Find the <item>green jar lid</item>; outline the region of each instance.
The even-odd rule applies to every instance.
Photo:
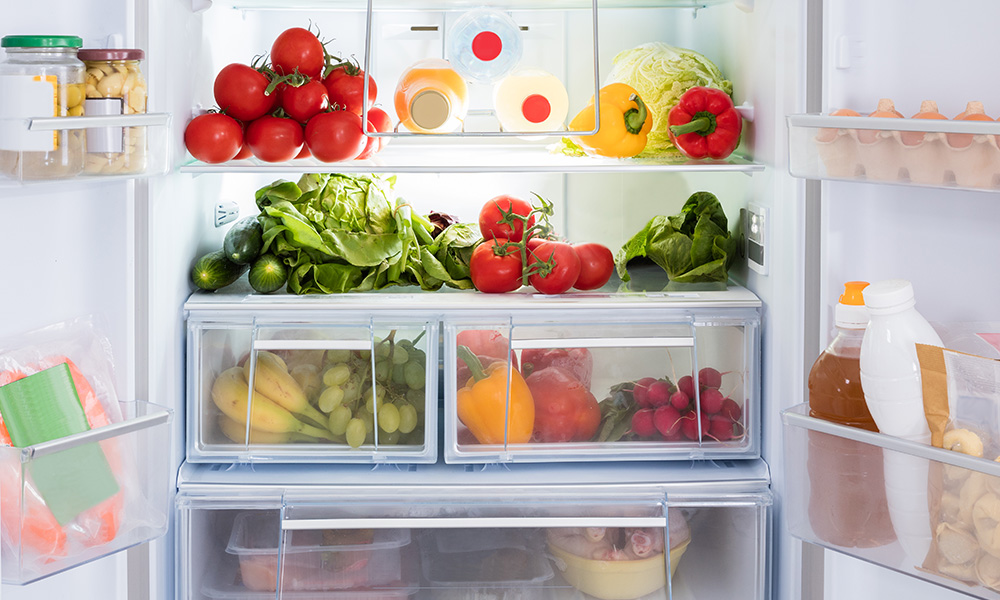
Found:
[[[83,46],[82,38],[75,36],[56,36],[34,35],[8,35],[0,39],[0,47],[56,48],[79,48]]]

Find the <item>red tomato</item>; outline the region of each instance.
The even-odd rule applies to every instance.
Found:
[[[614,269],[614,258],[610,249],[603,245],[596,243],[581,243],[572,245],[580,260],[581,266],[580,274],[573,287],[580,290],[591,290],[599,288],[608,282]]]
[[[280,75],[292,74],[297,69],[302,74],[310,78],[315,78],[319,77],[325,65],[326,53],[324,46],[314,34],[307,29],[296,27],[282,32],[275,40],[271,49],[271,63],[274,70]]]
[[[530,283],[539,292],[545,294],[560,294],[569,290],[577,280],[581,271],[580,259],[571,245],[563,242],[548,241],[540,245],[528,258],[528,266],[537,265],[541,268],[529,276]],[[538,265],[546,262],[552,262],[551,266]]]
[[[244,64],[234,63],[222,68],[216,76],[214,84],[214,96],[218,105],[226,114],[245,122],[254,120],[274,110],[277,103],[277,94],[266,95],[265,90],[271,82],[265,75],[253,68]]]
[[[299,153],[304,142],[302,126],[294,120],[267,115],[251,122],[247,127],[246,139],[254,156],[266,162],[284,162],[294,159]]]
[[[375,154],[379,147],[379,138],[375,137],[365,136],[366,144],[364,150],[357,156],[355,160],[364,160],[369,158]],[[371,121],[368,121],[366,127],[366,131],[371,132],[377,131]]]
[[[184,136],[185,146],[194,158],[203,162],[213,164],[225,162],[231,160],[239,153],[243,143],[243,133],[240,124],[230,116],[219,113],[207,113],[196,117],[189,122],[185,129]]]
[[[533,373],[525,379],[533,399],[535,407],[534,429],[532,439],[539,442],[550,443],[581,441],[588,441],[596,432],[601,422],[601,410],[595,397],[570,373],[559,367],[548,367]]]
[[[367,117],[369,121],[373,124],[379,133],[383,133],[392,132],[394,128],[391,118],[383,109],[373,107],[368,110]],[[390,141],[391,137],[385,136],[377,138],[379,142],[379,147],[377,151],[381,151]]]
[[[456,346],[467,346],[480,360],[484,367],[498,361],[509,361],[516,370],[518,366],[517,356],[510,346],[509,340],[498,331],[490,330],[462,330],[456,336]],[[457,360],[457,380],[459,388],[463,387],[471,375],[468,367],[462,359]]]
[[[522,267],[521,257],[516,248],[503,248],[507,241],[503,239],[489,239],[478,245],[473,252],[470,261],[470,276],[477,290],[488,293],[502,293],[516,290],[521,287]]]
[[[312,156],[310,151],[307,145],[303,144],[303,145],[299,153],[295,157],[295,159],[300,159],[309,158]]]
[[[508,222],[500,222],[503,217],[502,213],[511,211],[515,214],[526,217],[532,212],[532,207],[527,201],[508,195],[500,195],[486,202],[479,213],[479,223],[480,231],[484,239],[502,238],[517,242],[521,241],[524,234],[525,222],[512,216]],[[535,224],[534,216],[530,216],[527,222],[529,228]]]
[[[343,65],[336,68],[323,80],[323,84],[326,86],[331,104],[336,104],[345,109],[355,113],[361,116],[364,106],[364,71],[353,65]],[[369,74],[368,79],[368,87],[367,105],[370,110],[377,96],[377,88],[374,80]]]
[[[250,158],[252,156],[252,152],[249,147],[246,143],[244,139],[240,149],[236,156],[234,156],[232,160],[242,160]]]
[[[532,349],[523,349],[521,354],[522,362],[522,372],[525,376],[529,376],[533,373],[549,367],[558,367],[565,370],[575,377],[586,389],[590,390],[593,368],[593,356],[587,348],[572,348]]]
[[[352,112],[340,110],[318,114],[310,119],[305,128],[305,136],[306,142],[313,156],[322,162],[335,162],[355,159],[365,148],[367,138],[362,131],[360,117]]]
[[[297,87],[290,85],[284,87],[280,96],[280,103],[286,114],[300,123],[304,124],[315,115],[328,109],[330,105],[326,89],[319,79],[312,79]]]

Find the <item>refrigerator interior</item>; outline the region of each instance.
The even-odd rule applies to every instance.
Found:
[[[264,52],[278,31],[312,21],[334,40],[330,48],[361,57],[364,37],[363,3],[332,3],[334,10],[248,10],[199,0],[168,2],[119,1],[107,9],[90,0],[66,11],[59,1],[22,6],[0,28],[3,34],[35,29],[44,21],[52,32],[81,34],[88,45],[133,45],[148,49],[144,68],[150,87],[149,110],[173,114],[171,175],[133,182],[39,184],[5,189],[0,205],[26,223],[36,223],[48,214],[75,214],[94,227],[66,230],[45,263],[45,278],[33,264],[16,265],[14,281],[31,281],[4,301],[21,319],[0,324],[0,333],[12,333],[81,313],[106,315],[122,388],[175,409],[173,455],[179,465],[184,450],[184,325],[181,307],[191,291],[189,271],[194,258],[220,245],[225,229],[213,227],[217,202],[235,202],[245,212],[253,209],[252,191],[280,177],[295,179],[301,172],[269,168],[267,172],[197,173],[176,171],[188,162],[182,140],[183,125],[195,111],[212,106],[211,82],[221,66]],[[505,172],[443,173],[402,173],[396,189],[422,210],[437,208],[471,221],[483,201],[499,193],[544,194],[556,204],[556,226],[568,237],[618,246],[655,214],[675,214],[692,191],[709,190],[720,198],[735,230],[741,209],[753,204],[767,211],[767,272],[750,271],[741,260],[731,276],[755,292],[765,304],[762,361],[762,454],[770,464],[774,491],[772,551],[775,593],[794,598],[798,578],[795,542],[781,532],[781,443],[777,409],[795,403],[804,384],[802,339],[804,329],[801,183],[786,175],[784,114],[800,111],[804,94],[803,9],[797,2],[767,1],[713,4],[702,8],[617,8],[641,2],[600,2],[600,73],[607,74],[614,54],[639,43],[656,40],[697,50],[712,59],[734,84],[736,103],[753,107],[753,120],[746,123],[742,153],[764,168],[753,173],[679,169],[626,172],[613,169],[578,172],[536,170],[529,162]],[[46,589],[125,597],[125,555],[119,555],[25,589],[2,587],[3,598],[27,598]],[[571,115],[582,107],[592,67],[589,54],[574,52],[576,17],[555,11],[526,11],[555,33],[553,65],[571,78]],[[142,578],[144,556],[133,561],[128,586],[147,586],[150,598],[173,598],[172,535],[150,545],[148,582]],[[37,237],[26,226],[13,232],[13,247],[37,247]],[[393,86],[392,80],[381,82],[380,103]],[[97,581],[116,581],[114,591]]]

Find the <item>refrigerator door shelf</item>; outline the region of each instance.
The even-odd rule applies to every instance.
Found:
[[[56,440],[23,448],[0,447],[0,514],[2,518],[2,580],[4,584],[24,585],[115,553],[162,536],[167,530],[173,480],[167,451],[172,411],[150,402],[121,402],[123,421]]]
[[[800,114],[787,117],[789,136],[789,170],[793,176],[811,179],[826,179],[913,185],[928,187],[994,191],[1000,188],[1000,147],[997,140],[1000,135],[1000,123],[979,121],[883,118]]]
[[[205,314],[193,309],[188,319],[188,459],[197,462],[382,462],[405,463],[433,462],[437,459],[438,337],[437,322],[411,316],[399,317],[341,312],[263,311],[254,316],[248,313]],[[254,381],[254,401],[248,403],[249,381]]]
[[[995,543],[1000,504],[1000,466],[996,462],[810,417],[807,403],[783,411],[785,442],[785,478],[792,483],[787,492],[788,530],[797,538],[975,597],[996,599],[1000,581],[1000,561]]]

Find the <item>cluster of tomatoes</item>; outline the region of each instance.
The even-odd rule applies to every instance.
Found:
[[[365,74],[357,65],[331,56],[317,36],[307,29],[296,27],[284,31],[275,40],[270,51],[270,65],[232,63],[219,71],[214,82],[214,95],[220,111],[200,115],[191,120],[185,129],[184,140],[188,151],[197,159],[207,163],[217,163],[254,157],[267,162],[281,162],[312,156],[324,163],[368,158],[385,146],[390,138],[369,136],[364,132],[387,132],[393,129],[392,120],[385,111],[373,106],[377,94],[376,81],[369,75],[367,99],[364,92]],[[367,103],[367,122],[362,126],[362,113]]]
[[[536,223],[536,214],[545,222],[552,206],[544,201],[541,208],[534,207],[525,200],[509,195],[500,195],[486,202],[479,214],[478,223],[484,241],[474,249],[470,262],[470,276],[477,290],[489,293],[502,293],[516,290],[528,283],[542,294],[562,294],[573,288],[581,290],[595,290],[608,282],[614,269],[614,258],[609,248],[597,243],[583,243],[571,244],[544,237],[549,229],[547,223]]]

